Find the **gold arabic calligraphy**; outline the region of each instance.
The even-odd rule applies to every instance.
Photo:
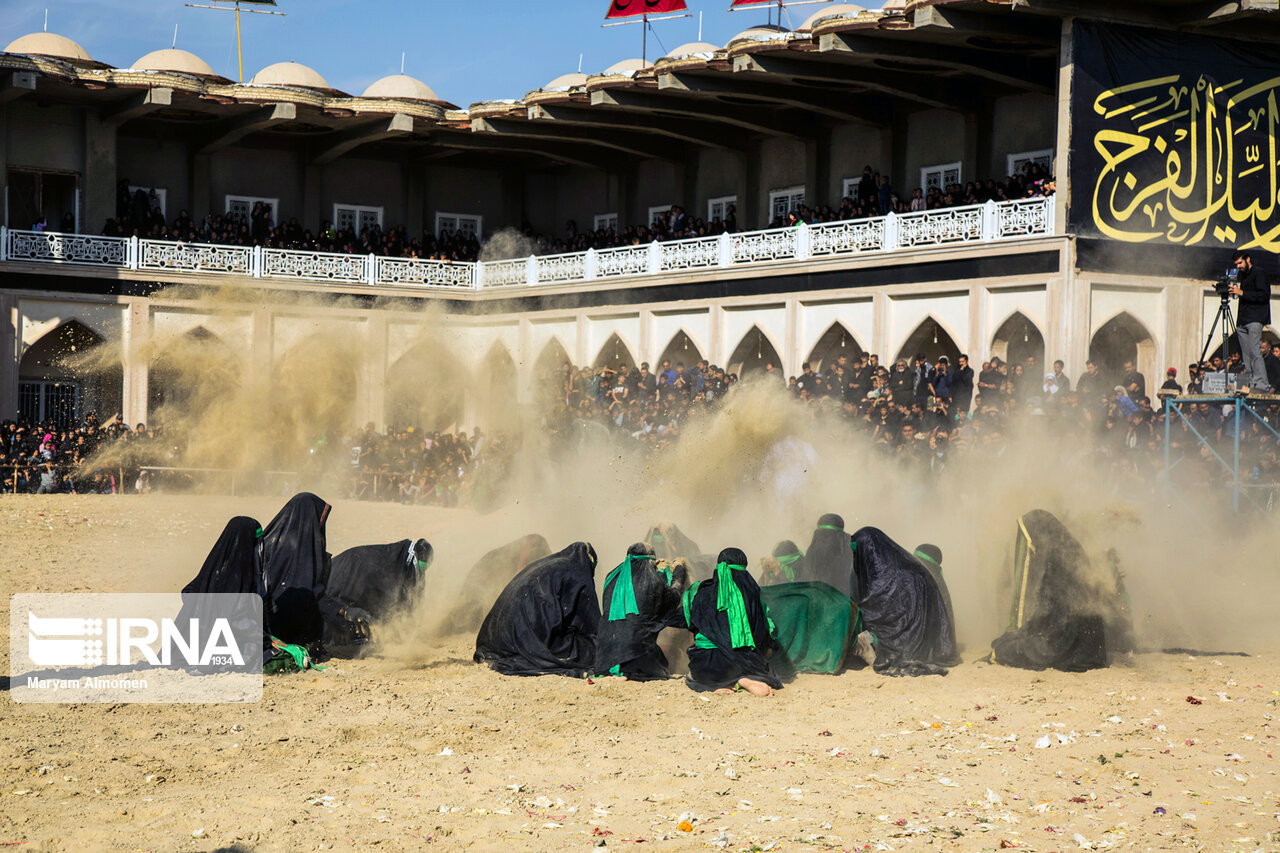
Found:
[[[1094,135],[1093,145],[1104,161],[1093,191],[1092,212],[1094,223],[1104,235],[1127,242],[1141,242],[1162,238],[1175,244],[1195,245],[1209,238],[1220,243],[1280,251],[1280,212],[1277,208],[1278,181],[1277,138],[1279,76],[1246,88],[1242,80],[1217,85],[1203,75],[1190,86],[1182,75],[1154,78],[1109,89],[1096,98],[1093,109],[1107,124]]]

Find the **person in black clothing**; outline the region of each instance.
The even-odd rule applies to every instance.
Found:
[[[1239,297],[1237,320],[1237,334],[1244,361],[1244,372],[1240,378],[1239,392],[1246,393],[1251,390],[1265,394],[1271,389],[1260,346],[1263,328],[1270,323],[1270,287],[1264,274],[1253,265],[1249,253],[1243,250],[1234,252],[1233,262],[1238,272],[1238,279],[1230,288],[1230,293]]]
[[[954,405],[953,410],[958,416],[963,418],[968,415],[971,405],[974,388],[974,372],[969,363],[969,358],[967,354],[961,354],[958,358],[951,385]]]
[[[505,675],[528,676],[550,674],[583,677],[594,667],[596,640],[601,613],[594,580],[594,570],[597,562],[596,551],[587,542],[575,542],[563,550],[527,565],[505,588],[482,623],[477,636],[474,659]]]
[[[1145,384],[1145,378],[1141,372],[1137,371],[1132,360],[1125,360],[1123,367],[1124,374],[1120,383],[1125,389],[1131,400],[1137,400],[1146,395]]]
[[[1263,339],[1261,343],[1261,349],[1270,387],[1274,389],[1280,389],[1280,355],[1270,341]]]
[[[795,580],[825,582],[856,600],[859,591],[850,588],[853,555],[850,535],[846,532],[843,518],[839,514],[828,513],[820,516],[806,553],[802,570],[796,572]]]
[[[407,609],[412,603],[425,573],[433,558],[433,548],[425,539],[405,540],[384,545],[366,545],[348,549],[333,558],[322,604],[325,620],[324,640],[328,647],[362,645],[371,639],[372,625]]]
[[[733,687],[741,687],[758,696],[767,696],[783,685],[767,659],[774,645],[770,623],[756,582],[747,570],[747,557],[739,548],[727,548],[720,552],[713,577],[689,588],[683,596],[683,614],[688,628],[694,635],[694,645],[688,649],[690,673],[686,683],[696,691],[732,692]]]
[[[657,642],[658,633],[669,625],[682,625],[681,599],[688,582],[687,569],[680,563],[672,569],[658,569],[653,548],[641,541],[631,546],[624,561],[605,578],[602,605],[602,618],[596,642],[595,672],[600,675],[614,675],[637,681],[662,680],[669,677],[668,660]]]
[[[326,549],[325,525],[331,508],[324,500],[311,493],[301,493],[291,498],[263,531],[260,548],[266,595],[265,601],[266,619],[273,635],[287,643],[302,645],[319,644],[322,639],[324,622],[320,606],[328,579],[331,558]]]

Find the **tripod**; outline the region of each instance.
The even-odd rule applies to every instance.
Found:
[[[1220,303],[1199,360],[1199,364],[1204,364],[1208,353],[1215,339],[1215,333],[1221,325],[1221,334],[1224,381],[1229,375],[1227,368],[1229,357],[1229,343],[1232,337],[1236,335],[1237,329],[1230,307],[1230,301],[1231,297],[1229,293],[1222,293]]]

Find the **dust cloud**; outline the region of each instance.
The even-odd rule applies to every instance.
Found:
[[[483,262],[487,262],[520,258],[525,258],[538,253],[536,243],[517,229],[508,227],[500,230],[484,241],[480,249],[479,260]]]
[[[1115,459],[1088,454],[1089,436],[1056,436],[1037,424],[1024,424],[1001,442],[953,449],[943,471],[908,466],[838,419],[818,419],[774,384],[740,382],[714,411],[687,418],[678,441],[654,452],[597,424],[576,424],[552,437],[553,412],[541,388],[515,388],[516,366],[493,358],[489,345],[455,339],[447,318],[422,312],[408,355],[376,390],[365,379],[372,358],[348,324],[319,319],[286,352],[262,365],[258,355],[230,350],[221,341],[199,338],[152,340],[142,346],[169,393],[153,414],[176,441],[171,464],[185,467],[294,472],[290,487],[337,495],[350,464],[341,438],[363,427],[355,418],[370,394],[383,394],[389,426],[458,430],[476,425],[505,432],[514,451],[492,477],[483,516],[461,508],[456,527],[424,533],[437,547],[428,600],[417,622],[400,620],[394,633],[401,647],[416,648],[440,625],[471,564],[488,550],[531,533],[543,534],[555,551],[575,540],[592,541],[600,555],[599,583],[627,547],[660,520],[671,519],[709,555],[731,545],[745,549],[754,567],[783,538],[805,545],[820,513],[838,512],[851,532],[866,525],[879,527],[910,550],[925,541],[939,545],[966,658],[981,657],[1006,623],[1000,591],[1010,578],[1017,518],[1037,507],[1055,513],[1079,539],[1097,571],[1118,563],[1131,598],[1138,646],[1250,651],[1275,647],[1280,631],[1270,612],[1280,593],[1280,558],[1270,542],[1275,528],[1255,516],[1233,516],[1223,501],[1184,492],[1176,501],[1155,482],[1158,472],[1119,473]],[[80,370],[111,367],[106,347],[81,355]],[[232,310],[226,294],[202,297],[205,310]],[[365,543],[394,538],[373,530],[360,533]],[[493,598],[509,576],[494,579]]]

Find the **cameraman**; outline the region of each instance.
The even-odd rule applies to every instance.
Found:
[[[1238,280],[1229,287],[1229,293],[1240,298],[1237,319],[1237,334],[1242,352],[1244,372],[1240,380],[1239,393],[1247,394],[1251,390],[1261,393],[1269,392],[1269,382],[1261,351],[1262,330],[1270,321],[1270,287],[1263,273],[1253,266],[1249,253],[1244,250],[1237,250],[1233,256],[1233,262],[1238,272]]]

